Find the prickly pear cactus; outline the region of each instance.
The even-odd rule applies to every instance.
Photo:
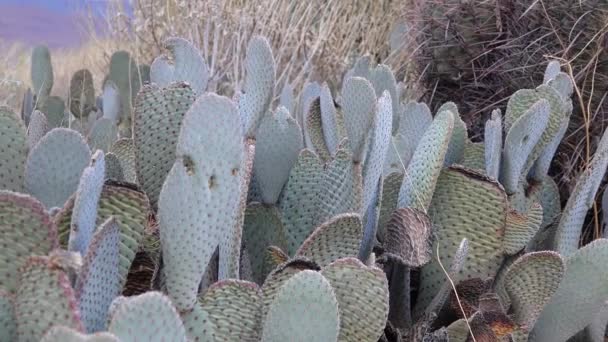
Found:
[[[404,165],[404,167],[407,167],[422,137],[431,124],[433,120],[429,107],[424,103],[412,102],[408,102],[403,108],[400,114],[399,125],[398,129],[394,137],[395,143],[398,147],[397,151],[401,161]]]
[[[0,341],[12,341],[16,339],[16,324],[14,315],[13,300],[12,296],[5,292],[0,289]]]
[[[120,93],[121,105],[121,114],[120,123],[121,131],[130,131],[132,110],[135,100],[135,98],[139,91],[141,86],[137,65],[128,52],[124,51],[117,51],[111,55],[108,79],[110,80],[117,86]]]
[[[169,55],[161,55],[154,60],[150,67],[150,81],[161,87],[168,87],[171,83],[184,81],[189,84],[194,92],[199,95],[205,91],[209,77],[209,71],[206,63],[201,55],[199,50],[188,41],[182,38],[170,37],[163,42],[164,48],[168,50]]]
[[[295,341],[336,341],[339,335],[340,325],[340,316],[337,299],[329,281],[318,272],[305,270],[294,275],[282,285],[269,308],[263,327],[262,342]]]
[[[75,72],[71,78],[69,92],[69,108],[71,113],[78,118],[83,118],[88,116],[90,112],[94,110],[95,104],[95,91],[93,81],[93,77],[91,73],[88,69],[82,69]]]
[[[29,124],[27,128],[27,134],[26,138],[28,150],[31,150],[38,142],[49,130],[48,122],[46,117],[41,111],[35,110],[31,115]]]
[[[103,117],[95,121],[87,138],[91,150],[96,150],[98,149],[104,152],[108,152],[112,146],[113,143],[117,140],[118,134],[118,128],[115,122],[109,119]]]
[[[45,135],[31,151],[28,156],[25,171],[25,190],[40,200],[47,208],[62,207],[65,202],[77,189],[81,174],[90,161],[91,155],[89,148],[81,135],[75,131],[63,128],[55,128]]]
[[[112,81],[108,79],[103,85],[102,100],[103,113],[103,117],[111,120],[118,125],[121,115],[121,101],[120,92],[118,86]]]
[[[119,160],[124,177],[127,182],[134,184],[138,184],[136,171],[135,158],[135,148],[132,139],[127,139],[123,138],[116,141],[111,147],[110,152],[115,154]]]
[[[348,78],[342,89],[342,105],[346,130],[354,162],[359,162],[363,160],[366,151],[367,135],[372,126],[376,103],[376,97],[374,89],[370,82],[363,78],[357,77]]]
[[[146,85],[137,96],[133,120],[133,141],[137,178],[150,200],[153,206],[156,206],[161,188],[175,160],[175,150],[184,116],[195,100],[195,94],[186,83],[176,83],[164,88],[160,88],[154,85]]]
[[[117,337],[109,333],[105,332],[96,333],[91,335],[86,335],[75,330],[62,326],[54,326],[48,331],[40,341],[41,342],[52,342],[56,341],[73,342],[120,342]]]
[[[500,171],[501,163],[503,139],[502,126],[502,119],[500,110],[497,109],[493,111],[490,119],[485,123],[484,140],[484,150],[486,170],[486,174],[491,178],[498,179]]]
[[[50,95],[54,80],[53,75],[53,70],[50,52],[47,46],[38,45],[33,49],[31,59],[31,78],[33,89],[33,93],[36,98],[37,106],[39,108],[45,104],[46,100]]]
[[[2,161],[0,165],[0,189],[13,190],[11,191],[23,192],[24,188],[24,181],[23,177],[27,155],[26,130],[18,116],[9,107],[0,107],[0,160]]]
[[[164,274],[166,278],[167,292],[179,310],[189,310],[195,305],[197,289],[207,265],[215,249],[219,244],[219,274],[222,279],[238,269],[239,255],[233,255],[233,244],[238,243],[237,253],[240,249],[240,228],[237,224],[242,191],[247,191],[242,186],[242,175],[247,171],[244,162],[246,157],[245,144],[242,137],[240,118],[233,103],[229,99],[213,94],[205,94],[197,99],[185,116],[177,146],[176,160],[166,179],[160,194],[158,216],[160,224],[160,236],[163,250]]]

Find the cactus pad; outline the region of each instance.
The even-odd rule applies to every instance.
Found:
[[[121,120],[130,127],[132,109],[135,98],[139,91],[141,85],[139,81],[138,69],[135,62],[128,52],[124,51],[116,51],[111,55],[109,70],[108,79],[112,81],[117,87],[120,93],[121,105],[121,112],[122,116]]]
[[[376,103],[376,96],[373,87],[370,82],[363,78],[357,77],[352,77],[347,79],[342,90],[342,105],[346,130],[350,147],[354,161],[362,161],[365,154],[368,133],[373,125],[373,120]]]
[[[163,43],[164,48],[168,50],[171,56],[161,55],[154,60],[150,67],[150,81],[161,87],[168,87],[171,83],[184,81],[188,83],[196,94],[199,95],[205,91],[209,77],[209,71],[206,63],[201,55],[199,50],[188,41],[181,38],[171,37],[166,39]]]
[[[339,341],[377,341],[382,334],[388,315],[388,284],[384,272],[374,267],[367,267],[358,260],[353,258],[344,258],[336,261],[324,268],[321,273],[330,283],[336,296],[340,312],[340,330]]]
[[[29,124],[27,128],[27,138],[26,136],[28,150],[31,150],[38,142],[49,130],[48,122],[46,116],[41,112],[36,110],[31,114]]]
[[[88,69],[82,69],[75,72],[71,78],[69,92],[69,107],[70,111],[75,117],[80,118],[87,117],[92,110],[93,112],[95,105],[95,91],[93,81],[93,77],[91,73]]]
[[[29,255],[46,255],[53,249],[57,247],[57,230],[41,203],[29,195],[15,193],[8,191],[0,191],[0,246],[3,251],[0,261],[0,288],[12,294],[17,290],[18,270],[24,263]]]
[[[155,208],[161,188],[176,158],[175,150],[184,116],[195,100],[195,95],[188,85],[184,83],[175,83],[166,88],[159,88],[154,85],[146,85],[137,96],[133,120],[133,142],[135,149],[135,162],[138,180]]]
[[[103,117],[111,120],[115,123],[118,124],[121,114],[121,101],[119,89],[117,85],[111,80],[107,80],[103,85],[102,101],[103,113]]]
[[[75,330],[62,326],[54,326],[48,331],[40,341],[41,342],[54,342],[58,341],[67,342],[120,342],[117,337],[109,333],[105,332],[96,333],[91,335],[86,335],[79,332]]]
[[[83,171],[76,194],[70,229],[70,233],[68,245],[68,250],[79,252],[83,255],[85,255],[95,230],[98,204],[104,183],[105,177],[105,160],[102,152],[99,149],[93,156],[89,166]]]
[[[256,284],[244,281],[234,280],[225,280],[213,284],[207,291],[200,302],[203,309],[208,313],[210,321],[215,328],[214,333],[215,341],[259,341],[259,334],[261,319],[261,298],[258,286]]]
[[[17,335],[19,341],[38,341],[51,326],[60,325],[83,331],[83,327],[79,316],[78,305],[68,278],[64,271],[52,262],[52,258],[35,256],[29,258],[21,269],[19,282],[20,286],[17,292],[15,304],[15,314],[17,325]]]
[[[270,307],[264,323],[262,337],[262,342],[285,341],[333,341],[337,340],[340,328],[340,317],[337,300],[331,285],[320,273],[308,270],[304,270],[293,276],[283,284],[276,295]]]
[[[16,114],[9,107],[0,106],[0,189],[23,192],[24,185],[24,181],[23,177],[27,155],[27,150],[26,131],[24,125]]]
[[[323,130],[322,116],[319,97],[313,101],[313,102],[309,108],[309,112],[305,114],[305,119],[304,126],[306,131],[305,135],[307,143],[317,153],[323,162],[327,162],[331,157],[331,153],[326,143]]]
[[[448,147],[455,124],[455,114],[448,110],[438,113],[428,129],[423,136],[420,141],[405,172],[405,176],[399,192],[397,208],[412,207],[426,211],[430,204],[438,177],[443,166]]]
[[[53,84],[53,70],[50,52],[47,46],[40,45],[33,48],[31,59],[31,79],[33,88],[33,92],[36,97],[39,104],[44,104],[45,100],[50,94]]]
[[[256,132],[262,118],[266,113],[269,105],[274,93],[275,81],[275,64],[271,48],[268,41],[264,38],[260,36],[254,36],[249,42],[246,53],[245,67],[246,71],[245,83],[243,93],[240,94],[238,102],[238,110],[241,117],[241,122],[245,136],[253,139],[256,135]]]
[[[539,230],[543,219],[543,209],[541,205],[535,202],[527,211],[524,215],[514,210],[509,210],[507,217],[507,221],[505,229],[505,233],[503,243],[503,248],[506,254],[513,255],[521,251],[529,243]]]
[[[530,334],[530,341],[564,341],[571,337],[591,323],[605,305],[605,300],[608,296],[608,265],[605,261],[608,257],[608,239],[598,239],[576,251],[566,260],[566,270],[557,290],[543,310],[536,324]]]
[[[362,234],[362,224],[360,215],[352,214],[342,214],[337,216],[322,224],[305,240],[296,253],[296,257],[300,257],[310,259],[322,267],[327,265],[338,259],[348,257],[357,257],[361,242]]]
[[[14,341],[16,338],[16,324],[14,315],[13,300],[11,296],[7,293],[1,290],[0,291],[0,341]]]
[[[399,97],[397,91],[397,83],[394,75],[389,66],[381,64],[370,70],[369,76],[367,78],[371,83],[378,98],[382,96],[385,91],[389,93],[391,101],[391,133],[397,131],[399,124],[399,108],[400,110]]]
[[[484,146],[486,173],[490,178],[498,179],[501,165],[502,149],[503,142],[502,139],[503,135],[502,130],[502,119],[500,110],[498,108],[492,112],[491,118],[485,123],[484,140]]]
[[[401,116],[399,120],[399,127],[396,135],[402,148],[398,149],[399,155],[405,166],[407,166],[414,153],[421,138],[431,124],[433,120],[429,107],[424,103],[410,102],[406,104],[401,112]]]
[[[106,153],[105,158],[106,166],[105,179],[110,179],[115,181],[124,182],[124,174],[121,166],[120,161],[117,156],[113,153]]]
[[[130,183],[137,184],[137,177],[135,163],[135,149],[132,139],[127,139],[123,138],[116,141],[111,148],[110,152],[114,153],[118,158],[120,162],[121,168],[126,181]]]
[[[465,144],[464,150],[464,154],[462,162],[462,166],[472,169],[480,171],[483,173],[486,173],[485,157],[485,147],[484,143],[480,142],[472,142],[468,140]]]
[[[420,267],[431,261],[431,244],[432,240],[431,233],[431,222],[428,216],[423,212],[419,210],[411,208],[401,208],[394,211],[387,226],[383,239],[384,255],[401,263],[411,267]]]
[[[182,319],[188,338],[192,341],[214,341],[215,337],[214,333],[215,329],[209,318],[209,314],[198,304],[193,307],[193,309],[182,313]]]
[[[262,200],[266,203],[271,204],[276,202],[282,189],[289,177],[290,172],[297,160],[300,151],[302,147],[302,137],[300,128],[294,118],[292,118],[284,107],[280,107],[273,116],[265,116],[262,121],[258,130],[256,141],[256,152],[253,166],[253,170],[257,184],[261,193]]]
[[[170,299],[159,292],[148,292],[141,295],[129,298],[119,305],[111,318],[108,330],[122,341],[134,341],[138,340],[155,342],[168,341],[180,341],[184,342],[187,340],[184,326]]]
[[[336,109],[332,95],[328,85],[325,82],[322,86],[320,93],[320,109],[323,135],[325,143],[330,155],[334,156],[339,144],[346,136],[342,113]]]
[[[112,217],[106,221],[94,235],[85,257],[75,288],[83,323],[87,332],[91,333],[104,330],[106,325],[108,309],[114,298],[120,295],[122,289],[119,268],[119,253],[120,231],[117,221]]]
[[[185,117],[177,146],[177,159],[164,184],[160,196],[158,213],[168,294],[180,310],[190,309],[195,305],[197,288],[206,267],[216,247],[220,244],[220,275],[225,262],[238,262],[238,255],[231,255],[230,245],[236,225],[242,187],[242,174],[247,171],[243,165],[245,158],[245,144],[242,138],[240,119],[235,107],[229,99],[213,94],[207,94],[198,98]]]
[[[63,128],[56,128],[47,133],[30,152],[27,160],[25,172],[25,187],[28,192],[38,198],[47,208],[62,207],[65,202],[77,189],[80,177],[85,167],[89,164],[91,153],[83,138],[78,132]]]
[[[99,149],[105,152],[109,151],[113,144],[117,140],[118,134],[118,128],[115,123],[115,122],[110,119],[106,118],[101,118],[95,121],[87,138],[90,147],[92,151]]]
[[[438,109],[438,113],[445,111],[451,111],[454,115],[454,127],[445,158],[444,165],[448,166],[454,164],[461,164],[464,156],[464,151],[465,145],[468,139],[467,136],[467,126],[461,118],[456,105],[452,102],[447,102]]]

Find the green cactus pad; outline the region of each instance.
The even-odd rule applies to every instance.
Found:
[[[385,233],[386,227],[392,215],[393,211],[397,209],[397,204],[400,187],[403,181],[404,176],[404,172],[392,172],[383,178],[382,196],[381,197],[382,202],[379,214],[377,236],[381,240]]]
[[[280,211],[283,224],[287,235],[288,243],[287,253],[292,256],[304,240],[308,237],[315,227],[316,217],[318,214],[317,204],[320,191],[324,176],[323,166],[317,156],[309,150],[305,149],[301,151],[297,161],[291,171],[278,206]]]
[[[508,132],[504,144],[504,148],[500,176],[501,183],[509,194],[515,193],[522,179],[526,177],[528,170],[525,169],[528,162],[528,158],[536,147],[549,121],[550,109],[550,105],[548,101],[541,99],[533,104],[530,108],[515,121]]]
[[[397,83],[394,75],[389,66],[382,64],[380,64],[370,71],[368,79],[371,83],[375,91],[376,96],[380,98],[386,90],[389,93],[391,101],[391,134],[396,133],[399,125],[399,111],[400,107],[398,94],[397,91]]]
[[[60,267],[54,263],[52,258],[46,257],[33,256],[28,259],[20,271],[19,280],[20,285],[16,295],[15,306],[15,314],[17,325],[17,336],[19,341],[39,341],[47,330],[53,326],[58,325],[69,327],[82,332],[84,328],[81,321],[76,299],[68,277]]]
[[[558,72],[547,84],[556,90],[561,96],[565,100],[570,98],[573,94],[574,86],[571,79],[569,75],[563,72]]]
[[[543,81],[543,84],[547,84],[559,74],[561,70],[561,67],[559,61],[555,60],[550,60],[545,70]]]
[[[288,280],[294,275],[304,270],[320,271],[320,267],[313,262],[308,260],[296,258],[285,262],[276,267],[267,277],[261,289],[263,302],[262,309],[262,316],[264,320],[273,301],[279,290],[285,283]]]
[[[100,226],[108,219],[113,216],[118,220],[120,231],[120,260],[119,269],[121,280],[121,286],[124,286],[129,270],[137,252],[144,239],[144,231],[147,225],[149,211],[151,211],[150,205],[148,200],[144,193],[139,191],[131,186],[112,182],[108,182],[103,188],[99,199],[97,213],[96,226]],[[66,204],[62,210],[56,215],[54,220],[59,230],[60,240],[63,246],[67,246],[68,240],[68,233],[70,230],[70,224],[74,206],[74,196]]]
[[[47,208],[62,207],[65,202],[77,189],[81,174],[90,161],[91,155],[89,148],[81,135],[75,131],[63,128],[56,128],[47,133],[31,151],[28,156],[25,171],[25,189],[31,194],[40,200]]]
[[[135,62],[128,52],[120,50],[113,53],[110,60],[108,79],[112,81],[117,87],[120,93],[121,105],[120,105],[122,117],[121,120],[127,127],[130,127],[132,109],[136,96],[140,89],[141,85],[139,81],[138,69]]]
[[[348,257],[357,257],[361,242],[362,234],[362,224],[361,217],[356,214],[349,213],[336,216],[319,226],[303,243],[295,254],[298,257],[310,259],[322,267],[326,266],[338,259]]]
[[[443,111],[451,111],[454,115],[454,126],[444,161],[444,165],[447,166],[454,164],[461,164],[464,154],[465,145],[467,141],[467,126],[461,118],[456,105],[452,102],[447,102],[440,107],[437,112],[440,113]]]
[[[186,332],[183,324],[176,310],[173,306],[169,298],[159,292],[148,292],[141,295],[129,298],[118,306],[114,314],[112,315],[108,330],[122,341],[149,341],[153,342],[170,341],[187,341]]]
[[[67,114],[65,110],[65,104],[63,99],[57,96],[50,96],[42,107],[37,108],[44,113],[47,117],[48,122],[50,128],[62,127],[66,126],[69,120]]]
[[[408,102],[401,112],[401,116],[399,120],[399,126],[396,137],[398,141],[397,147],[399,145],[398,153],[404,165],[408,165],[421,139],[431,124],[433,120],[429,107],[424,103],[412,102]]]
[[[346,139],[336,153],[335,158],[326,167],[318,199],[318,214],[316,223],[321,223],[339,214],[353,212],[358,213],[365,209],[362,206],[362,170],[361,165],[352,161],[351,154],[344,146],[346,145]]]
[[[211,322],[209,315],[205,310],[204,311],[198,303],[191,310],[181,313],[183,322],[187,336],[192,341],[215,341],[215,328]]]
[[[364,78],[356,77],[352,77],[347,79],[342,89],[342,105],[346,130],[354,162],[361,162],[365,156],[368,133],[373,125],[373,121],[376,103],[376,96],[372,84]]]
[[[566,133],[570,120],[570,115],[567,115],[562,121],[558,131],[554,137],[541,153],[541,154],[534,164],[532,172],[533,178],[537,180],[541,180],[547,175],[552,162],[556,152]]]
[[[239,96],[238,109],[241,119],[243,130],[247,138],[254,138],[258,127],[263,116],[267,111],[274,93],[275,81],[275,63],[269,42],[264,38],[260,36],[254,36],[249,42],[247,47],[245,63],[246,72],[245,83],[243,91]]]
[[[102,151],[97,150],[91,159],[90,165],[83,171],[75,196],[73,212],[71,216],[70,232],[68,244],[68,250],[78,252],[85,255],[93,235],[97,226],[96,223],[98,204],[104,183],[105,177],[105,159]]]
[[[31,88],[28,87],[23,96],[21,108],[21,118],[27,127],[28,124],[29,126],[30,118],[30,117],[34,110],[34,96],[32,92]]]
[[[125,180],[123,171],[121,166],[120,161],[117,156],[113,153],[106,153],[105,158],[106,166],[105,179],[108,179],[120,182],[124,182]]]
[[[209,71],[206,63],[199,50],[188,41],[182,38],[170,37],[163,42],[163,47],[169,51],[170,56],[164,54],[156,58],[150,66],[150,81],[161,87],[168,87],[171,83],[184,81],[189,84],[194,92],[199,95],[205,91],[209,77]]]
[[[321,273],[330,283],[337,299],[340,313],[340,333],[338,341],[378,341],[383,332],[388,315],[389,303],[388,282],[383,271],[375,267],[367,267],[356,258],[344,258],[336,261],[324,268]]]
[[[137,97],[133,118],[133,140],[137,178],[150,200],[153,206],[156,207],[161,188],[176,158],[175,151],[184,116],[195,100],[195,94],[186,83],[177,83],[164,88],[160,88],[154,85],[145,85]]]
[[[13,298],[7,293],[1,290],[0,291],[0,341],[7,342],[14,341],[16,338],[16,324],[14,314],[13,302]]]
[[[62,326],[54,326],[44,335],[40,342],[54,342],[58,341],[67,342],[120,342],[118,338],[110,333],[104,332],[97,333],[90,335],[86,335],[79,332],[75,330]]]
[[[543,211],[543,218],[541,227],[546,227],[555,221],[561,215],[561,204],[559,190],[557,185],[551,177],[544,177],[539,190],[533,193],[533,199],[541,204]]]
[[[95,121],[87,138],[90,147],[92,151],[99,149],[105,152],[108,152],[118,137],[118,128],[115,123],[115,122],[110,119],[106,118],[101,118]]]
[[[483,142],[472,142],[468,140],[465,144],[464,150],[464,154],[462,162],[462,166],[472,169],[477,170],[483,173],[486,173],[485,156],[485,146]]]
[[[95,91],[93,81],[93,77],[91,73],[88,69],[82,69],[75,72],[71,78],[69,92],[69,107],[70,111],[75,117],[80,118],[87,117],[92,110],[93,112],[95,105]]]
[[[233,103],[229,99],[213,94],[205,94],[197,99],[185,116],[177,147],[177,160],[168,175],[160,195],[158,216],[160,224],[160,232],[168,293],[179,310],[190,310],[195,304],[198,285],[211,256],[218,245],[220,246],[220,260],[219,269],[220,279],[233,262],[238,267],[239,256],[232,254],[231,244],[234,238],[238,238],[237,254],[240,249],[240,231],[236,231],[238,219],[238,212],[241,200],[241,191],[247,192],[242,183],[243,174],[247,171],[244,162],[246,155],[245,146],[240,128],[240,118]]]
[[[393,118],[393,111],[391,107],[391,99],[389,93],[385,92],[380,97],[376,106],[375,117],[370,134],[370,141],[367,156],[362,170],[363,178],[363,196],[362,207],[365,211],[370,206],[376,194],[378,186],[378,182],[382,175],[384,164],[389,147],[391,143],[391,137]]]
[[[564,262],[557,252],[543,251],[526,254],[516,260],[509,268],[505,276],[502,280],[504,288],[510,299],[514,319],[522,331],[530,331],[541,313],[544,307],[549,301],[557,289],[562,279],[565,268]]]
[[[37,104],[44,104],[46,98],[50,95],[53,85],[54,78],[50,52],[47,46],[39,45],[33,49],[31,57],[31,78],[33,89],[33,95],[37,98]]]
[[[280,95],[279,102],[279,106],[285,107],[290,114],[295,120],[295,104],[296,104],[294,96],[294,89],[292,84],[285,82]]]
[[[431,245],[432,241],[431,230],[431,222],[428,216],[422,211],[412,208],[401,208],[394,211],[389,221],[383,238],[384,256],[397,261],[402,264],[412,267],[420,267],[431,261]]]
[[[10,108],[2,106],[0,109],[0,159],[2,162],[0,165],[0,189],[21,192],[24,190],[24,179],[23,177],[27,155],[28,148],[25,128],[22,122],[19,118]]]
[[[271,204],[276,202],[283,187],[287,181],[291,170],[297,160],[300,151],[302,147],[302,136],[300,128],[294,118],[292,118],[284,107],[280,107],[272,116],[266,116],[263,118],[257,133],[256,144],[256,152],[253,166],[253,170],[257,184],[261,193],[261,197],[264,203]]]
[[[608,239],[598,239],[576,251],[566,260],[566,270],[557,290],[543,310],[530,334],[530,341],[564,341],[571,337],[591,323],[593,319],[597,316],[605,305],[605,300],[608,296],[608,263],[604,262],[608,259]]]
[[[121,102],[120,91],[118,87],[112,80],[107,80],[103,85],[102,101],[103,113],[103,117],[111,120],[118,125],[121,115]]]
[[[259,335],[261,320],[261,297],[259,289],[256,284],[244,281],[234,280],[225,280],[213,284],[207,291],[201,300],[201,307],[208,313],[210,322],[214,325],[214,341],[259,341]]]
[[[405,176],[399,192],[398,203],[397,208],[412,207],[426,211],[430,204],[438,177],[443,166],[448,147],[455,124],[454,114],[450,111],[444,111],[438,113],[428,129],[424,134],[419,143],[405,172]]]
[[[123,138],[116,141],[111,148],[110,152],[115,154],[118,158],[125,177],[125,181],[130,183],[137,184],[137,177],[135,163],[135,148],[132,139],[127,139]]]
[[[587,212],[594,203],[595,197],[608,166],[608,129],[604,133],[593,158],[586,168],[580,175],[563,211],[557,228],[555,232],[554,247],[562,256],[567,257],[576,252]]]
[[[340,328],[340,315],[336,296],[329,282],[319,272],[304,270],[293,276],[283,284],[276,295],[268,311],[263,327],[262,342],[295,341],[337,341]]]
[[[2,250],[0,261],[0,289],[12,294],[17,290],[19,269],[30,255],[46,255],[53,249],[57,247],[57,229],[46,212],[42,204],[32,196],[6,191],[0,191],[0,246]]]
[[[498,109],[492,111],[491,118],[486,122],[485,126],[484,137],[485,169],[488,176],[494,179],[498,179],[501,166],[502,148],[503,142],[502,119],[500,110]]]
[[[513,255],[524,249],[540,229],[543,218],[543,207],[538,203],[534,203],[527,211],[524,215],[514,210],[508,210],[507,219],[503,244],[503,249],[507,255]]]
[[[87,332],[92,333],[104,330],[106,326],[108,309],[114,298],[120,295],[122,289],[119,268],[120,257],[119,253],[120,231],[116,219],[112,217],[105,222],[94,235],[84,258],[83,263],[75,288],[82,320]]]
[[[453,280],[457,282],[464,279],[477,278],[483,279],[494,276],[498,270],[503,259],[503,239],[507,216],[507,197],[501,186],[494,180],[474,171],[458,167],[452,167],[443,171],[439,177],[431,205],[428,212],[435,231],[436,238],[433,244],[433,251],[439,250],[442,264],[450,264],[460,242],[465,238],[469,241],[469,254],[465,262],[465,266]],[[420,289],[417,306],[426,306],[438,291],[445,278],[444,274],[434,254],[433,261],[422,268]]]
[[[279,213],[276,207],[272,206],[268,206],[258,203],[251,203],[246,209],[243,233],[243,244],[247,249],[252,270],[252,276],[256,283],[261,284],[272,269],[273,265],[268,257],[267,248],[271,246],[275,246],[283,249],[287,249],[287,239]]]
[[[307,144],[310,143],[310,145],[324,163],[330,160],[332,155],[326,143],[324,135],[320,99],[316,98],[309,107],[309,112],[305,114],[305,124]]]
[[[41,111],[35,110],[30,117],[29,124],[27,128],[26,138],[28,150],[31,150],[46,133],[48,132],[49,128],[48,122],[46,116]]]
[[[310,148],[312,147],[309,140],[307,136],[306,119],[305,121],[306,116],[310,109],[310,107],[315,99],[321,96],[322,89],[320,84],[316,82],[310,82],[305,84],[302,91],[299,99],[297,108],[296,119],[298,123],[302,129],[304,134],[304,140],[306,148]]]
[[[325,143],[329,152],[332,156],[335,154],[340,142],[346,137],[346,133],[344,123],[343,113],[336,108],[334,102],[331,92],[327,83],[324,83],[321,88],[320,95],[320,109],[323,134]]]

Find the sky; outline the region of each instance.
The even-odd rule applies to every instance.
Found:
[[[108,1],[104,0],[0,0],[0,42],[18,42],[28,45],[45,44],[51,47],[74,47],[80,45],[86,38],[79,22],[79,13],[86,9],[90,9],[101,20],[106,13]]]

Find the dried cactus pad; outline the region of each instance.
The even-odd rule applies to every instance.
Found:
[[[591,323],[605,305],[605,301],[608,296],[608,262],[608,239],[598,239],[581,248],[566,260],[566,270],[557,290],[543,310],[534,328],[530,334],[530,341],[564,341],[571,337]]]
[[[455,124],[455,114],[448,110],[438,113],[428,129],[422,137],[405,172],[405,176],[401,185],[397,208],[412,207],[423,210],[427,210],[431,202],[438,177],[443,166],[448,147]]]
[[[231,255],[229,245],[238,232],[233,231],[237,221],[241,194],[245,155],[245,145],[240,128],[240,118],[233,103],[229,99],[213,94],[206,94],[199,97],[185,116],[177,147],[177,159],[164,184],[160,195],[158,216],[160,224],[160,236],[162,244],[167,290],[175,305],[181,310],[191,309],[195,305],[198,286],[211,257],[217,246],[220,245],[220,269],[223,263],[222,258],[238,262],[238,255]]]
[[[154,60],[150,67],[150,81],[161,87],[167,87],[170,83],[185,81],[191,86],[193,91],[198,95],[202,94],[205,91],[209,77],[209,71],[206,63],[201,55],[199,50],[188,41],[182,38],[170,37],[165,40],[163,44],[165,49],[169,51],[171,56],[161,55]]]
[[[429,212],[436,237],[433,247],[433,251],[439,250],[442,264],[446,265],[450,264],[460,242],[465,238],[469,241],[469,253],[464,266],[454,281],[477,277],[483,279],[494,276],[498,270],[503,259],[503,253],[502,246],[507,214],[507,197],[501,186],[494,180],[474,171],[458,167],[452,167],[443,171],[439,177]],[[426,306],[437,292],[446,277],[435,257],[431,262],[422,268],[420,290],[417,305]]]
[[[212,285],[207,291],[200,302],[202,309],[206,311],[209,315],[209,319],[214,327],[214,341],[223,341],[227,342],[234,341],[249,341],[254,342],[259,341],[259,334],[261,319],[261,297],[259,289],[256,284],[244,281],[234,280],[223,280]]]
[[[93,81],[93,77],[91,73],[88,69],[82,69],[75,72],[71,78],[69,92],[69,105],[70,111],[75,117],[80,118],[87,117],[94,108],[95,106],[95,91]]]
[[[105,159],[102,151],[98,150],[92,157],[90,165],[83,171],[76,194],[70,229],[70,233],[68,245],[68,250],[80,252],[82,256],[85,255],[96,227],[96,223],[98,204],[104,183],[105,177]]]
[[[275,80],[275,63],[271,48],[268,41],[264,38],[260,36],[254,36],[250,41],[247,48],[245,64],[246,71],[246,75],[244,88],[238,99],[238,110],[241,117],[241,123],[246,136],[252,138],[256,136],[256,132],[262,117],[266,112],[274,94]]]
[[[53,249],[57,247],[57,230],[41,203],[31,196],[7,191],[0,191],[0,248],[2,252],[0,256],[0,289],[14,294],[17,289],[18,283],[19,268],[23,265],[29,255],[46,255]]]
[[[75,131],[63,128],[56,128],[47,133],[30,152],[27,160],[25,172],[25,187],[28,192],[40,200],[47,208],[62,207],[66,201],[77,189],[80,177],[84,169],[89,163],[91,156],[89,148],[81,135]]]
[[[363,78],[357,77],[352,77],[347,79],[342,90],[342,105],[346,130],[351,151],[353,155],[353,160],[358,161],[362,161],[365,154],[368,133],[372,127],[376,103],[376,94],[370,82]]]
[[[29,124],[27,128],[27,146],[30,151],[38,142],[49,130],[48,122],[46,116],[41,111],[35,110],[31,115]]]
[[[53,326],[58,325],[74,328],[78,331],[83,331],[83,327],[79,316],[78,305],[68,277],[58,266],[53,264],[52,258],[35,256],[29,258],[21,270],[19,279],[20,286],[17,292],[15,304],[15,314],[17,325],[17,336],[19,341],[39,341],[47,330]]]
[[[383,271],[374,267],[367,267],[356,258],[344,258],[336,261],[324,268],[321,273],[330,283],[336,296],[340,312],[340,330],[339,341],[349,342],[362,341],[377,341],[382,334],[388,317],[389,301],[388,284],[387,279]]]
[[[503,279],[503,284],[505,289],[509,296],[515,321],[523,331],[527,331],[531,330],[544,307],[549,301],[557,289],[562,279],[565,270],[565,266],[563,260],[557,253],[550,251],[544,251],[526,254],[515,261],[510,267]]]
[[[276,295],[270,307],[264,323],[262,337],[262,342],[297,341],[336,341],[340,330],[340,315],[336,296],[329,282],[319,272],[304,270],[295,275],[285,282]]]
[[[120,342],[118,338],[110,333],[104,332],[97,333],[90,335],[86,335],[79,332],[75,330],[62,326],[54,326],[48,331],[40,341],[41,342],[54,342],[58,341],[67,342]]]
[[[302,137],[301,130],[295,119],[292,118],[284,107],[279,107],[273,116],[268,115],[263,118],[257,133],[256,144],[256,150],[253,168],[256,180],[261,192],[262,200],[266,203],[271,204],[276,202],[282,189],[289,177],[290,172],[297,160],[300,151],[302,147]]]
[[[308,258],[316,263],[321,267],[328,265],[338,259],[357,256],[361,242],[362,234],[362,224],[361,217],[357,214],[349,213],[351,214],[341,214],[320,225],[303,243],[296,253],[296,257]]]
[[[108,310],[114,298],[120,295],[122,289],[119,269],[120,253],[119,255],[120,232],[116,219],[112,217],[106,221],[94,235],[85,257],[75,288],[82,320],[87,332],[92,333],[105,330],[107,319]]]
[[[431,222],[428,216],[423,212],[419,210],[411,208],[401,208],[394,211],[389,221],[383,238],[385,254],[390,258],[394,258],[401,263],[410,267],[420,267],[427,263],[431,260],[431,244],[432,240],[431,233]]]
[[[173,306],[169,298],[159,292],[148,292],[141,295],[129,298],[119,305],[112,317],[109,325],[108,330],[122,341],[149,341],[153,342],[170,341],[187,341],[185,329],[183,324],[177,312]]]
[[[0,341],[14,341],[16,338],[16,324],[14,315],[13,300],[11,296],[7,293],[1,290],[0,291]]]
[[[24,186],[24,180],[23,178],[27,153],[26,133],[24,125],[19,118],[10,108],[2,106],[0,110],[0,189],[23,192]]]
[[[164,88],[160,88],[154,85],[146,85],[137,96],[133,119],[133,142],[135,149],[135,161],[137,178],[155,208],[161,188],[176,158],[175,151],[184,116],[195,100],[195,94],[186,83],[176,83]]]

